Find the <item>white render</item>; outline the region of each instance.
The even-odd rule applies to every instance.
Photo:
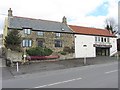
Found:
[[[110,56],[115,55],[113,54],[117,53],[117,38],[112,38],[111,36],[110,41],[111,46],[112,44],[112,48],[110,48]]]
[[[96,57],[96,47],[94,47],[94,44],[105,45],[112,45],[111,49],[110,47],[110,53],[109,51],[110,55],[111,56],[117,52],[117,41],[116,43],[117,39],[118,38],[112,37],[107,37],[99,36],[87,35],[75,34],[75,58],[79,58],[92,57]],[[95,41],[95,37],[109,38],[109,42],[99,42]]]

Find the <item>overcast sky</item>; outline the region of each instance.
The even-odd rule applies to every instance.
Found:
[[[0,0],[0,33],[2,33],[3,32],[4,20],[8,13],[7,13],[9,8],[12,8],[13,12],[13,16],[18,16],[34,18],[41,19],[56,21],[62,21],[62,17],[65,16],[66,16],[67,20],[67,23],[70,25],[76,25],[90,27],[100,28],[104,28],[105,23],[105,19],[111,17],[115,19],[117,23],[118,17],[118,1],[120,0]]]

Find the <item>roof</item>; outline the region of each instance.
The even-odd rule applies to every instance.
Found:
[[[105,36],[109,36],[113,37],[115,36],[108,31],[109,30],[104,29],[100,29],[87,27],[77,26],[73,25],[69,25],[69,27],[74,31],[72,32],[81,34],[92,35],[96,35]]]
[[[31,28],[33,29],[31,30],[37,30],[46,31],[61,32],[65,32],[72,33],[73,31],[65,24],[60,22],[52,21],[37,19],[27,18],[25,17],[11,16],[12,17],[8,17],[8,28],[16,29]]]

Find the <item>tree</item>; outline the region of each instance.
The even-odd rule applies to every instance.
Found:
[[[4,42],[5,40],[5,44],[4,44],[7,49],[10,49],[14,51],[20,51],[21,43],[21,37],[18,30],[13,30],[9,32],[7,36],[6,35]]]
[[[118,29],[117,25],[114,19],[115,18],[107,18],[105,22],[105,29],[106,29],[112,32],[113,33],[117,33]]]

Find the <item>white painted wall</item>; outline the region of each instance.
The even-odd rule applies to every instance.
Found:
[[[93,47],[93,45],[95,41],[95,36],[84,35],[80,35],[76,34],[75,37],[75,57],[78,58],[91,57],[96,57],[95,47]],[[87,47],[82,47],[85,45],[87,45]]]
[[[93,44],[109,45],[113,45],[112,46],[110,49],[110,56],[111,56],[117,52],[117,38],[113,37],[108,37],[110,38],[110,42],[109,43],[107,42],[96,42],[95,40],[95,36],[85,35],[75,34],[75,58],[79,58],[90,57],[96,57],[96,47],[93,46]],[[84,45],[87,45],[87,47],[84,47]]]
[[[111,56],[116,53],[117,53],[117,38],[113,37],[113,39],[111,36],[110,40],[110,44],[113,46],[110,48],[110,56]]]

